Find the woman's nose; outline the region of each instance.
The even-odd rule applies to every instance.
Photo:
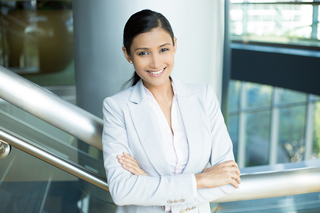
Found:
[[[157,55],[152,55],[150,65],[150,67],[155,68],[159,68],[160,64],[161,64],[160,61],[161,61],[159,56]]]

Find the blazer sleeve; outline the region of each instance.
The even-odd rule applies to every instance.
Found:
[[[211,85],[208,85],[206,95],[205,102],[208,115],[210,120],[211,136],[212,150],[211,148],[210,164],[213,166],[220,163],[234,159],[232,142],[230,138],[221,112],[219,103],[217,99],[214,91]],[[213,188],[203,188],[197,190],[197,195],[195,201],[196,205],[212,201],[231,193],[235,192],[236,188],[230,184],[219,187]]]
[[[155,177],[139,175],[133,175],[122,167],[117,158],[117,155],[120,155],[124,152],[131,153],[127,137],[127,130],[123,112],[117,101],[113,100],[112,97],[105,99],[103,108],[104,118],[104,125],[102,141],[103,145],[104,162],[104,166],[106,170],[110,193],[116,205],[137,205],[152,206],[150,205],[162,206],[166,205],[171,206],[176,206],[194,202],[194,197],[192,191],[192,178],[190,174],[185,174],[169,176],[163,176]]]

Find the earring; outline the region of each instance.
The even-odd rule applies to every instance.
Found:
[[[132,64],[133,63],[130,59],[129,63]]]

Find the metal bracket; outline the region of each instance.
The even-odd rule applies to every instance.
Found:
[[[2,140],[0,140],[0,159],[3,158],[4,158],[10,154],[11,150],[11,145],[10,145],[4,141]]]

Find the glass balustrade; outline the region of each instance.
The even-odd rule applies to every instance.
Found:
[[[115,206],[108,192],[93,185],[24,152],[12,146],[12,151],[6,158],[0,159],[0,198],[4,206],[4,212],[100,212],[98,210],[104,209],[108,212],[114,212]],[[20,109],[5,101],[0,98],[0,127],[10,131],[26,139],[52,153],[62,158],[80,165],[98,175],[105,177],[105,172],[102,160],[102,152],[96,148],[92,147],[61,130]],[[47,88],[72,103],[75,103],[75,92],[74,87]]]

